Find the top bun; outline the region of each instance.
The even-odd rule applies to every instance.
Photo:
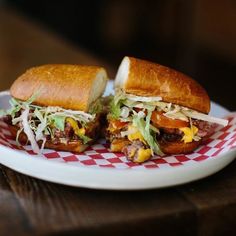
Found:
[[[92,103],[104,93],[107,80],[107,74],[104,68],[94,66],[72,65],[42,65],[44,66],[34,67],[28,70],[16,80],[10,88],[10,92],[13,97],[24,101],[28,100],[32,95],[37,93],[37,96],[33,103],[42,106],[58,106],[67,109],[87,111]]]
[[[160,96],[163,101],[172,103],[193,109],[203,113],[209,113],[210,109],[210,100],[208,95],[206,91],[194,80],[184,74],[164,66],[143,60],[138,59],[130,57],[125,57],[122,61],[117,73],[115,80],[115,87],[123,89],[127,93],[128,93],[140,96]]]

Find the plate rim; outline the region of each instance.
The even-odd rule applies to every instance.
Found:
[[[13,155],[17,153],[17,161],[25,161],[27,161],[27,165],[32,167],[32,163],[37,166],[41,165],[41,169],[49,168],[53,167],[55,172],[64,169],[67,164],[66,171],[72,175],[76,173],[77,177],[81,177],[81,175],[86,174],[86,177],[90,177],[90,174],[96,175],[94,179],[100,179],[99,181],[95,181],[83,183],[83,181],[79,183],[78,180],[74,181],[62,180],[58,180],[58,176],[52,175],[43,175],[43,173],[35,172],[25,170],[24,167],[27,167],[24,162],[23,169],[21,164],[17,166],[12,166],[11,163],[16,161],[14,156],[9,156],[4,158],[0,158],[0,163],[18,172],[35,178],[69,186],[106,190],[139,190],[159,188],[164,188],[184,184],[198,180],[206,177],[217,172],[222,169],[235,159],[236,149],[229,150],[227,153],[220,154],[216,157],[198,162],[197,165],[181,166],[177,166],[174,168],[141,170],[139,169],[120,169],[106,168],[102,169],[85,166],[76,166],[65,163],[57,162],[51,162],[45,159],[38,159],[24,153],[11,149]],[[101,175],[100,173],[109,174],[109,179],[114,178],[119,178],[121,173],[124,179],[131,178],[145,177],[146,180],[143,183],[137,185],[137,181],[131,181],[125,184],[123,181],[117,181],[115,185],[110,181],[106,181]],[[173,174],[178,176],[179,173],[188,175],[189,171],[192,174],[186,178],[181,175],[178,180],[170,178],[167,182],[157,184],[157,182],[146,182],[147,179],[155,177],[169,177]],[[0,151],[4,153],[8,153],[10,148],[0,145]],[[207,168],[207,172],[201,172]]]

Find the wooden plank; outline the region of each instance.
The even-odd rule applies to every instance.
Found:
[[[194,211],[194,207],[190,204],[173,189],[165,189],[161,190],[128,192],[102,191],[90,190],[78,188],[73,188],[50,183],[25,176],[17,173],[5,167],[4,172],[9,180],[10,185],[28,216],[33,227],[36,233],[44,234],[53,233],[76,233],[96,235],[102,234],[105,235],[115,235],[127,233],[135,233],[142,231],[149,233],[154,231],[159,232],[163,232],[167,235],[175,235],[176,232],[181,232],[183,236],[196,232],[196,216]],[[187,223],[188,227],[185,227]]]
[[[194,183],[183,186],[178,188],[179,192],[183,194],[183,196],[197,208],[198,214],[198,220],[199,224],[198,226],[200,235],[235,235],[236,229],[235,230],[236,220],[236,163],[235,161],[227,167],[218,173],[214,175]]]
[[[12,191],[7,182],[5,177],[2,172],[2,167],[0,170],[0,235],[28,235],[32,233],[32,228],[24,211],[20,205],[19,202]]]

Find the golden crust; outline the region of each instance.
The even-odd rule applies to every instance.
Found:
[[[102,94],[105,88],[107,78],[106,71],[102,67],[75,65],[42,65],[44,66],[34,67],[28,70],[16,80],[10,88],[10,92],[13,97],[24,101],[30,98],[33,94],[38,93],[38,95],[34,103],[41,106],[59,106],[67,109],[87,111],[90,104]],[[100,86],[95,86],[98,82]]]
[[[80,153],[84,151],[88,146],[79,141],[74,141],[70,143],[66,144],[61,143],[59,144],[53,144],[52,142],[48,141],[46,141],[45,146],[45,148],[52,149],[60,151],[67,151],[76,153]],[[25,133],[22,132],[19,136],[18,141],[23,145],[27,144],[28,140],[28,139]],[[15,126],[9,125],[9,129],[13,137],[16,138],[18,128]]]
[[[129,93],[141,96],[158,96],[162,97],[163,101],[169,102],[187,107],[204,113],[209,113],[210,109],[210,100],[208,95],[204,88],[194,80],[184,74],[164,66],[135,58],[129,57],[129,72],[128,77],[124,85],[124,90]]]
[[[163,153],[168,154],[183,154],[190,153],[200,146],[204,141],[205,140],[196,141],[190,142],[192,143],[176,142],[169,142],[162,140],[158,142],[158,143]],[[110,147],[111,151],[116,152],[122,152],[123,148],[132,142],[124,138],[120,138],[122,139],[115,139],[111,142]]]
[[[88,146],[88,145],[83,144],[79,141],[74,142],[66,144],[61,143],[59,144],[54,144],[50,142],[47,141],[45,145],[45,148],[52,149],[60,151],[66,151],[76,153],[80,153],[84,151]]]
[[[159,144],[161,149],[163,153],[168,154],[185,154],[193,152],[202,142],[203,141],[194,141],[189,143],[179,142],[172,142],[160,141]]]

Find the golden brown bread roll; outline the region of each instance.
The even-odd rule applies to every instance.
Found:
[[[58,106],[67,109],[86,111],[88,111],[90,104],[103,94],[107,80],[107,75],[105,69],[101,67],[77,65],[42,65],[44,66],[35,67],[28,70],[15,81],[11,87],[10,92],[13,97],[24,101],[30,98],[34,94],[38,94],[33,103],[42,106]]]
[[[195,81],[186,75],[164,66],[154,63],[130,57],[125,57],[121,63],[116,76],[115,81],[115,88],[121,88],[127,93],[128,93],[140,96],[160,96],[163,101],[187,107],[198,111],[204,113],[209,113],[210,109],[210,100],[204,88]]]
[[[115,80],[115,94],[108,118],[109,124],[106,135],[108,140],[111,140],[111,151],[121,151],[127,156],[129,160],[140,163],[150,159],[155,154],[161,157],[165,154],[183,154],[191,152],[204,142],[210,134],[211,127],[210,123],[216,123],[226,126],[229,121],[207,115],[210,110],[210,100],[208,95],[204,88],[191,78],[184,74],[167,67],[151,62],[131,57],[124,57],[119,67]]]
[[[31,143],[32,149],[35,153],[40,153],[40,146],[59,150],[75,152],[82,152],[87,146],[95,141],[98,136],[99,132],[101,117],[101,102],[100,98],[104,92],[107,80],[107,75],[104,68],[95,66],[54,64],[35,67],[28,70],[16,80],[10,88],[10,92],[13,98],[18,99],[18,103],[14,101],[10,104],[13,108],[6,118],[7,123],[10,125],[12,134],[16,138],[17,132],[20,128],[19,142]],[[23,103],[33,96],[31,95],[35,95],[32,103]]]

